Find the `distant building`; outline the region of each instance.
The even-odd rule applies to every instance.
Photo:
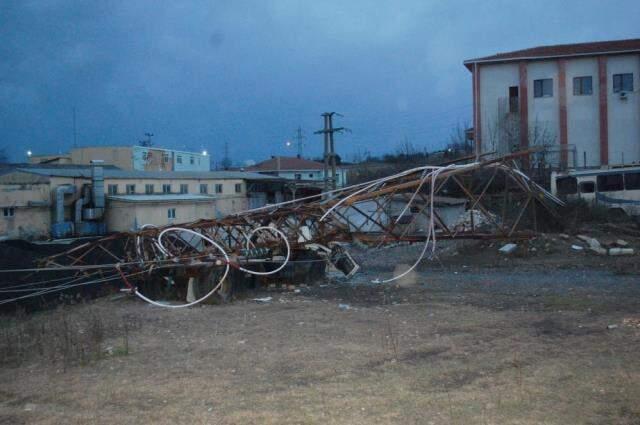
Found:
[[[29,160],[31,164],[64,164],[87,165],[93,160],[102,160],[105,164],[115,166],[124,170],[153,171],[210,171],[210,159],[209,154],[135,145],[133,146],[99,146],[72,148],[68,154],[54,155],[32,155]]]
[[[558,153],[555,159],[560,166],[577,167],[613,166],[640,162],[640,55],[640,39],[536,47],[467,60],[463,64],[472,72],[474,137],[477,153],[496,152],[500,154],[544,145]]]
[[[206,172],[180,171],[169,172],[122,170],[112,167],[32,165],[0,167],[0,239],[33,239],[134,230],[147,223],[159,226],[203,219],[220,218],[230,214],[282,200],[283,185],[280,179],[256,173],[226,171]]]
[[[290,157],[274,156],[268,160],[256,164],[245,169],[248,171],[271,175],[293,180],[315,182],[319,183],[324,182],[324,164],[316,161],[312,161],[297,157]],[[336,183],[337,187],[344,187],[347,183],[347,168],[338,166],[336,172]]]

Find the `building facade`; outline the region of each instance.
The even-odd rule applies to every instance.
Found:
[[[219,218],[254,207],[262,206],[270,199],[266,192],[270,183],[278,180],[261,174],[229,171],[209,172],[166,172],[132,171],[98,167],[100,171],[98,178],[92,167],[73,166],[25,167],[16,166],[0,169],[0,239],[36,239],[88,234],[98,228],[98,233],[135,230],[144,224],[153,224],[157,226],[188,222],[200,219]],[[260,186],[265,193],[252,193],[255,186]],[[95,197],[102,197],[101,202]]]
[[[560,167],[595,167],[640,164],[640,97],[638,93],[640,86],[640,39],[536,47],[468,60],[463,63],[472,74],[474,140],[477,154],[492,152],[502,154],[544,145],[549,154],[547,160],[557,162]]]
[[[87,165],[96,160],[101,160],[107,165],[112,165],[124,170],[149,171],[210,171],[210,156],[205,152],[200,153],[134,145],[135,146],[93,146],[74,148],[67,154],[55,155],[34,155],[29,158],[31,164],[45,163]]]
[[[268,159],[246,169],[248,171],[276,176],[291,180],[314,182],[319,184],[323,183],[325,178],[324,169],[324,164],[316,161],[312,161],[297,157],[288,157],[274,156]],[[342,187],[347,185],[347,168],[339,166],[336,169],[336,187]]]

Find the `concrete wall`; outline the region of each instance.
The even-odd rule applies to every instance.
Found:
[[[153,224],[157,226],[184,223],[202,219],[220,218],[235,212],[247,209],[248,205],[247,198],[231,197],[219,199],[212,198],[209,202],[195,201],[165,202],[127,202],[112,200],[107,200],[106,219],[108,232],[132,231],[144,224]],[[168,218],[168,209],[175,209],[175,219]]]
[[[71,149],[70,153],[73,164],[90,164],[90,160],[103,160],[105,164],[112,165],[127,170],[133,169],[132,147],[111,147],[84,147]]]
[[[640,55],[635,54],[605,56],[607,72],[606,78],[607,88],[606,100],[608,129],[607,133],[609,165],[628,164],[640,161]],[[576,164],[572,163],[573,156],[569,155],[569,166],[583,166],[586,152],[586,166],[597,166],[601,164],[600,147],[600,112],[598,58],[594,57],[566,58],[565,87],[567,119],[567,143],[576,147]],[[560,144],[560,112],[559,61],[555,60],[526,61],[529,144]],[[496,128],[501,117],[499,104],[507,99],[509,87],[519,85],[519,66],[516,62],[499,64],[480,64],[480,115],[482,152],[497,151],[504,154],[505,147]],[[622,100],[619,94],[613,92],[613,74],[634,73],[634,91],[627,94],[627,100]],[[534,98],[534,79],[553,78],[553,97]],[[581,76],[592,76],[592,95],[573,95],[573,78]]]
[[[166,180],[158,179],[123,179],[105,178],[105,193],[107,193],[109,185],[118,185],[118,195],[126,194],[126,186],[130,184],[135,184],[135,194],[145,194],[145,188],[146,184],[150,184],[154,186],[154,194],[161,194],[163,184],[171,184],[171,193],[180,193],[180,188],[181,184],[188,184],[188,194],[200,194],[200,184],[207,184],[207,194],[214,195],[223,195],[246,196],[246,184],[244,180],[238,179],[221,180],[219,179],[173,179],[167,178]],[[215,193],[215,184],[222,184],[223,188],[222,193]],[[241,185],[241,190],[238,194],[235,190],[236,183]]]
[[[599,128],[599,95],[598,62],[596,58],[581,58],[567,61],[566,69],[567,119],[568,143],[576,146],[576,161],[578,166],[600,166]],[[585,76],[592,76],[592,95],[573,95],[573,78]]]
[[[14,239],[18,238],[31,239],[41,238],[48,235],[51,222],[51,206],[49,194],[49,182],[47,178],[24,173],[13,173],[8,175],[0,176],[0,239]],[[12,208],[14,215],[9,217],[4,216],[4,208]]]
[[[510,148],[505,140],[501,137],[499,129],[500,121],[504,116],[500,114],[500,102],[504,102],[508,101],[509,91],[509,86],[518,86],[519,82],[519,78],[518,65],[513,63],[502,64],[482,66],[480,74],[480,98],[481,118],[482,144],[482,152],[489,152],[496,151],[502,154],[509,152]]]
[[[607,80],[608,88],[607,92],[609,133],[609,164],[616,164],[640,162],[640,103],[639,99],[640,79],[640,55],[611,56],[607,62]],[[627,100],[622,100],[619,93],[613,93],[613,74],[633,73],[633,92],[626,93]]]
[[[527,64],[528,110],[528,114],[529,146],[548,144],[559,144],[559,105],[558,66],[556,61],[536,61]],[[546,79],[550,77],[553,81],[553,96],[534,98],[534,80]]]

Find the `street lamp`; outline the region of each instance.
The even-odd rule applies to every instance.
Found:
[[[32,152],[31,150],[27,150],[26,154],[27,154],[28,157],[31,157],[32,156]]]
[[[203,150],[202,153],[203,156],[207,156],[208,154],[207,150]]]

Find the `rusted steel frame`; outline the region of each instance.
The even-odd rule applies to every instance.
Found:
[[[371,216],[370,220],[384,230],[391,234],[392,233],[388,228],[378,221],[374,219]],[[352,208],[356,211],[363,215],[363,216],[368,217],[366,213],[361,210],[354,205],[351,205],[350,208]],[[379,206],[378,202],[375,203]],[[376,212],[378,211],[380,210],[376,210]]]
[[[70,264],[70,265],[74,265],[80,261],[80,260],[93,251],[96,247],[97,246],[93,246],[83,253],[78,257],[73,257],[72,255],[68,254],[66,255],[73,260]]]
[[[470,211],[474,209],[477,202],[481,202],[480,201],[484,196],[486,192],[492,183],[498,173],[499,167],[494,167],[494,171],[491,177],[487,183],[478,197],[476,203],[475,203],[470,207]]]
[[[505,230],[502,226],[498,224],[492,216],[479,201],[475,203],[481,211],[496,227],[501,233],[506,234]],[[451,177],[465,193],[468,198],[473,201],[475,200],[475,196],[467,190],[467,189],[459,180],[456,176]],[[473,214],[472,212],[469,214]]]
[[[515,230],[521,219],[528,205],[532,198],[531,194],[530,193],[522,208],[519,213],[519,214],[510,231],[508,235],[509,236],[511,236]]]
[[[102,244],[98,244],[97,247],[101,249],[110,256],[114,258],[117,262],[121,262],[123,260],[105,248]]]

